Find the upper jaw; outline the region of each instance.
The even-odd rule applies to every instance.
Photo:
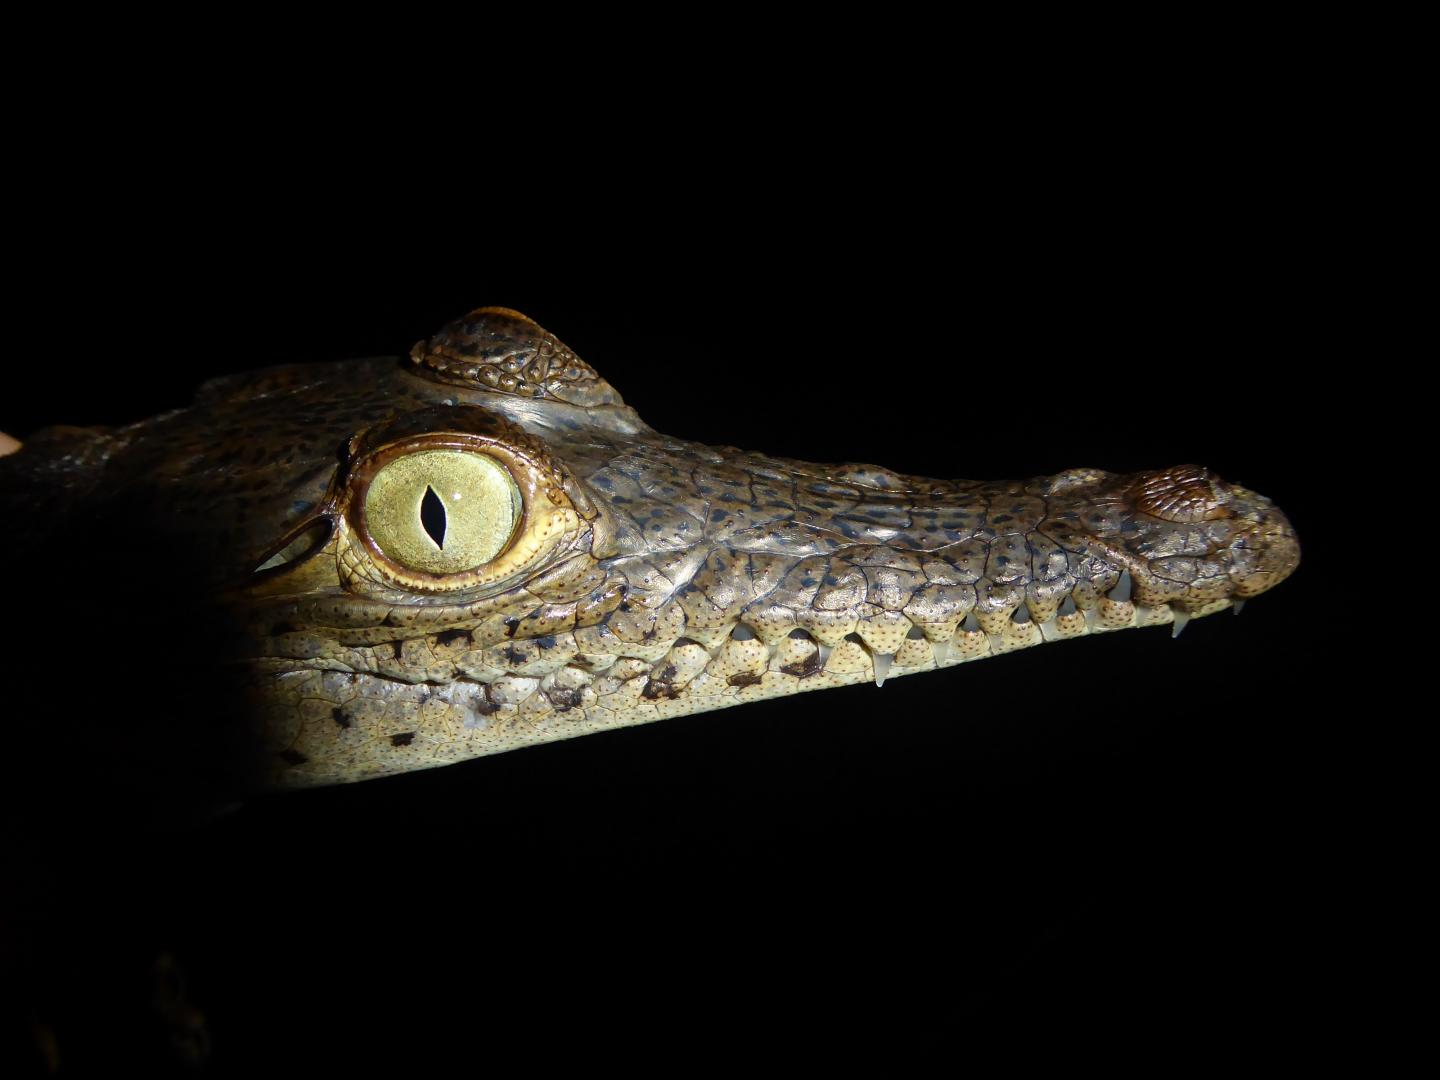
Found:
[[[989,640],[986,653],[1059,638],[1083,631],[1183,622],[1256,595],[1283,580],[1298,564],[1298,544],[1286,518],[1265,498],[1189,467],[1126,475],[1079,470],[1015,485],[975,485],[962,497],[987,502],[987,514],[973,520],[969,539],[932,547],[932,534],[886,527],[890,542],[848,543],[831,554],[797,551],[783,536],[772,545],[732,532],[727,541],[703,536],[689,548],[615,551],[607,537],[644,535],[614,523],[649,512],[603,483],[590,488],[603,528],[544,580],[492,595],[421,604],[410,617],[398,618],[394,598],[343,597],[336,581],[314,591],[270,600],[264,656],[304,659],[330,640],[336,648],[367,651],[399,641],[463,632],[480,649],[557,634],[607,636],[649,652],[687,639],[715,649],[739,629],[770,647],[796,631],[831,649],[852,635],[876,656],[894,655],[907,637],[943,646],[979,632]],[[916,519],[929,519],[915,490],[891,490],[886,504],[909,502]],[[1024,533],[1001,533],[1005,520],[1038,503]],[[381,647],[371,669],[405,675],[398,650],[391,659]],[[334,565],[333,539],[319,565]],[[485,662],[483,670],[503,672],[505,664]]]

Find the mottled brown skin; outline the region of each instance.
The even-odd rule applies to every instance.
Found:
[[[281,367],[206,384],[193,406],[116,431],[47,430],[0,464],[0,498],[7,514],[59,528],[76,509],[130,527],[152,559],[176,555],[172,587],[214,597],[214,646],[242,693],[224,693],[223,721],[239,736],[225,744],[257,767],[266,785],[289,787],[346,782],[779,695],[920,671],[1091,632],[1182,621],[1223,609],[1280,583],[1299,563],[1297,539],[1284,517],[1267,499],[1191,465],[1123,476],[1085,468],[1014,483],[924,479],[859,464],[818,465],[678,440],[652,431],[590,367],[523,315],[489,307],[469,314],[417,346],[410,357]],[[505,462],[525,496],[526,516],[507,550],[470,575],[428,576],[391,564],[365,531],[364,489],[385,460],[437,445],[489,453]],[[35,559],[55,533],[42,528],[9,540],[12,560]],[[288,561],[259,571],[282,548]]]

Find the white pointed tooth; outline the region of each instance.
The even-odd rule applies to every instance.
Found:
[[[953,654],[952,639],[947,638],[940,641],[932,642],[931,645],[932,652],[937,666],[945,664],[949,662]]]
[[[873,653],[873,661],[875,682],[877,687],[882,688],[891,668],[894,654],[880,653]]]
[[[1244,599],[1240,599],[1233,601],[1232,608],[1235,614],[1239,615],[1244,607],[1246,602]]]
[[[1186,611],[1178,607],[1173,609],[1174,615],[1173,621],[1172,638],[1178,638],[1191,618],[1190,614]]]
[[[824,669],[833,650],[833,647],[816,641],[820,669]]]

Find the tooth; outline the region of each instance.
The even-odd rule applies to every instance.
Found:
[[[1246,602],[1244,599],[1241,599],[1233,601],[1232,608],[1235,614],[1239,615],[1244,607]]]
[[[1057,612],[1061,616],[1067,616],[1075,614],[1077,609],[1073,595],[1067,595]]]
[[[1172,638],[1178,638],[1184,629],[1191,617],[1188,612],[1178,607],[1174,609],[1174,616],[1172,634]]]
[[[963,624],[963,629],[967,632],[975,632],[980,630],[980,626],[973,611],[967,614]]]
[[[816,643],[820,667],[823,671],[833,650],[833,646],[827,645],[817,640]]]
[[[931,647],[936,665],[940,666],[949,663],[953,654],[952,639],[947,639],[931,642]]]
[[[874,669],[874,678],[877,687],[882,688],[892,666],[893,654],[883,653],[872,653]]]
[[[1109,592],[1108,596],[1111,601],[1120,602],[1130,601],[1132,596],[1133,584],[1131,575],[1128,569],[1123,571],[1116,586]]]

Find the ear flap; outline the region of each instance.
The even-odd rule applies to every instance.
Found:
[[[521,313],[502,307],[482,307],[446,325],[436,335],[413,346],[410,357],[423,373],[444,382],[525,397],[549,398],[581,407],[624,405],[620,395],[589,366],[552,334]]]

